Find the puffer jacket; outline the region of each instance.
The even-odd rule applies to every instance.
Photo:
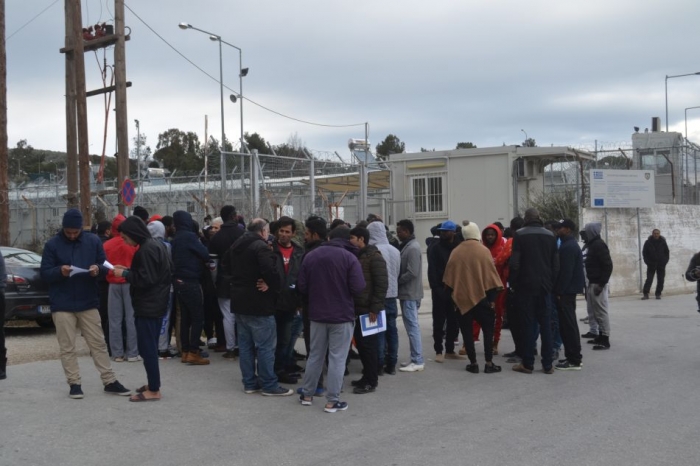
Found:
[[[384,309],[384,300],[386,296],[388,284],[388,276],[386,263],[379,250],[375,246],[369,245],[359,251],[358,257],[362,270],[366,285],[363,291],[358,295],[354,297],[355,311],[357,315],[362,315],[371,312],[377,314]]]
[[[654,239],[653,236],[649,236],[643,247],[643,259],[645,264],[652,267],[658,267],[662,268],[666,266],[669,261],[670,256],[670,252],[665,238],[661,235],[658,239]]]
[[[388,282],[386,298],[396,298],[398,295],[398,277],[400,272],[401,260],[399,250],[390,243],[386,235],[386,228],[382,222],[375,221],[369,224],[367,228],[370,234],[369,245],[375,245],[380,252],[386,263],[388,278]]]

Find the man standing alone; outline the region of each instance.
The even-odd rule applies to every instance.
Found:
[[[106,273],[104,265],[106,258],[100,239],[95,235],[83,231],[83,218],[79,209],[70,209],[63,216],[62,229],[45,244],[41,264],[41,278],[49,285],[49,294],[52,316],[59,345],[62,365],[70,388],[69,397],[75,399],[82,399],[84,395],[81,388],[81,380],[75,346],[75,341],[79,330],[88,345],[92,359],[101,376],[105,393],[128,396],[132,392],[119,384],[111,367],[98,312],[99,303],[97,277]]]
[[[654,229],[651,236],[645,241],[643,248],[643,259],[647,267],[647,277],[643,289],[643,300],[649,299],[649,293],[656,273],[657,283],[655,291],[655,296],[657,300],[661,299],[661,295],[663,290],[665,277],[665,269],[670,257],[669,249],[666,240],[661,234],[659,229]]]

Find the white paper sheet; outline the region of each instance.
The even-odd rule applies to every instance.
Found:
[[[70,277],[71,277],[77,274],[85,273],[89,273],[89,270],[87,269],[80,268],[75,266],[71,266]]]
[[[112,265],[109,261],[105,260],[103,264],[103,266],[111,270],[114,270],[114,265]]]

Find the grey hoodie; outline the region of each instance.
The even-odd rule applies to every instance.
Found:
[[[421,248],[415,237],[412,237],[402,245],[400,253],[401,263],[399,277],[399,288],[398,299],[403,300],[419,301],[424,297],[422,267],[422,255]]]
[[[602,224],[598,222],[594,222],[596,223],[587,223],[584,228],[586,232],[587,238],[587,242],[589,242],[596,236],[600,236],[600,235],[602,228]]]
[[[369,245],[373,245],[377,247],[382,255],[386,262],[388,275],[388,285],[386,298],[396,298],[398,295],[398,278],[400,270],[401,260],[399,250],[392,246],[387,239],[385,225],[381,222],[376,221],[371,223],[367,226],[370,236]]]

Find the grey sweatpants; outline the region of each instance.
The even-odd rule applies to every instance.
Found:
[[[109,284],[108,305],[110,344],[111,352],[113,357],[135,357],[139,355],[138,350],[133,308],[130,295],[130,286],[128,283],[122,284]],[[125,322],[126,334],[126,354],[123,346],[122,322]]]
[[[354,321],[337,324],[329,324],[310,321],[310,352],[307,362],[303,382],[303,392],[305,396],[313,396],[323,369],[326,354],[328,350],[328,368],[326,382],[326,397],[329,404],[338,401],[342,387],[347,357],[353,335]]]
[[[597,324],[598,328],[598,334],[608,336],[610,335],[610,325],[608,309],[608,300],[609,284],[605,285],[602,292],[597,296],[594,294],[593,289],[594,284],[589,284],[586,293],[587,304],[589,311],[593,313],[594,320]],[[593,325],[591,325],[591,330],[593,333]],[[592,322],[589,318],[589,324]]]

